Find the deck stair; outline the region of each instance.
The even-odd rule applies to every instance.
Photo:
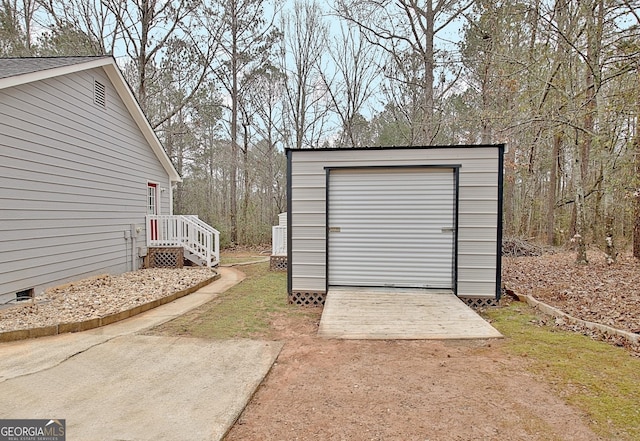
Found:
[[[184,258],[200,266],[214,267],[218,265],[220,260],[219,239],[219,231],[202,221],[195,215],[147,215],[147,244],[148,248],[159,247],[183,247]]]

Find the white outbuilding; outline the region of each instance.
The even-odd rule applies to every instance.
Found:
[[[292,149],[287,151],[288,171],[287,255],[289,302],[301,304],[322,304],[330,287],[358,287],[411,288],[449,290],[470,305],[491,305],[500,298],[501,278],[502,193],[504,145],[474,145],[470,146],[441,146],[329,149]]]

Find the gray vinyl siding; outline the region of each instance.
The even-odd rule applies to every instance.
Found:
[[[333,167],[459,165],[458,250],[458,269],[457,280],[458,296],[496,297],[497,249],[499,151],[496,146],[484,147],[410,148],[322,150],[290,150],[290,185],[291,197],[289,211],[291,229],[290,236],[291,291],[326,291],[326,168]]]
[[[124,233],[133,223],[143,229],[136,238],[137,246],[144,246],[147,182],[157,183],[159,187],[170,189],[170,178],[102,69],[98,68],[0,90],[0,300],[12,298],[18,290],[34,288],[37,293],[46,287],[94,274],[124,272],[132,268],[131,242],[125,240]],[[93,96],[94,78],[106,86],[106,109],[94,104]],[[161,214],[170,214],[169,190],[159,194]]]

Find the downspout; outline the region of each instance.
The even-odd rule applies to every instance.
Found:
[[[169,215],[173,215],[173,194],[174,186],[176,186],[178,182],[176,181],[171,181],[170,179],[169,184],[169,189],[168,187],[169,195]]]
[[[126,260],[125,271],[129,271],[129,260],[128,243],[131,238],[131,230],[124,230],[125,248],[125,258]]]
[[[135,224],[130,224],[131,247],[131,271],[137,270],[137,263],[136,249],[138,230]]]

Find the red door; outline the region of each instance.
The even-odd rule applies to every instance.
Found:
[[[148,183],[148,189],[147,212],[148,215],[157,215],[158,213],[157,184],[152,183]],[[158,240],[158,219],[151,219],[149,227],[151,240]]]

